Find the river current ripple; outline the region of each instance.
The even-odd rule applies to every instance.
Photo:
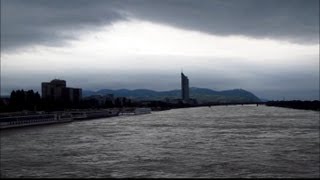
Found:
[[[255,177],[259,178],[272,177],[286,177],[319,178],[319,112],[262,106],[219,106],[177,109],[136,116],[124,116],[67,123],[1,130],[1,156],[0,163],[1,177],[96,177],[124,177],[179,178],[205,177],[214,178],[225,177],[229,178],[238,177]]]

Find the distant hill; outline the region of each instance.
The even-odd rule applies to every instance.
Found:
[[[215,91],[210,89],[202,88],[190,87],[190,97],[202,102],[222,102],[220,103],[229,102],[261,102],[261,100],[251,92],[241,89],[237,89],[221,91]],[[83,90],[83,96],[86,97],[94,95],[101,95],[103,96],[108,94],[112,94],[116,97],[127,97],[132,99],[141,100],[163,100],[166,98],[174,99],[177,98],[181,98],[181,90],[160,91],[156,91],[145,89],[139,89],[133,90],[123,89],[115,90],[107,89],[103,89],[98,91],[89,91]]]

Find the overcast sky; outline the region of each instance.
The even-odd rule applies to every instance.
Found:
[[[79,87],[85,90],[114,89],[139,89],[144,88],[158,91],[180,89],[180,69],[189,77],[190,86],[208,88],[215,90],[223,90],[240,88],[250,91],[261,98],[274,99],[291,99],[312,100],[319,99],[319,0],[150,0],[66,0],[1,0],[1,95],[8,95],[14,89],[33,89],[41,92],[41,82],[46,82],[56,78],[65,79],[69,87]]]

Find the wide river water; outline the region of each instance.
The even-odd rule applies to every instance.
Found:
[[[151,177],[174,178],[181,177],[185,178],[204,177],[216,178],[223,177],[255,177],[259,178],[270,177],[288,177],[319,178],[320,159],[319,154],[319,112],[262,106],[222,106],[176,109],[135,116],[123,116],[58,124],[1,130],[1,177],[103,177]]]

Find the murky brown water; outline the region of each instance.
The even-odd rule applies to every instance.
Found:
[[[296,177],[315,178],[319,177],[319,112],[262,106],[217,106],[209,108],[209,107],[178,109],[137,116],[126,116],[75,122],[70,123],[21,128],[1,131],[1,177],[166,177],[256,177]]]

